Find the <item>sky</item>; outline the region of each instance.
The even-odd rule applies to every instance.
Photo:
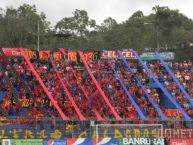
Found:
[[[193,0],[0,0],[0,7],[4,9],[11,6],[15,8],[16,8],[25,3],[33,5],[34,4],[36,5],[38,13],[43,12],[47,15],[47,20],[51,22],[52,25],[54,25],[63,18],[65,17],[69,17],[73,16],[73,12],[77,9],[81,10],[85,10],[88,12],[89,18],[94,19],[96,20],[97,24],[98,24],[102,23],[105,18],[111,17],[115,19],[119,23],[128,19],[132,14],[138,10],[144,11],[142,12],[146,15],[147,15],[152,12],[152,8],[156,5],[163,6],[167,6],[172,9],[179,9],[180,12],[193,19]]]

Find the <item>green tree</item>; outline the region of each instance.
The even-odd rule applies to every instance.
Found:
[[[74,13],[73,11],[73,17],[70,17],[64,18],[56,24],[55,29],[60,32],[63,33],[69,33],[75,36],[84,36],[84,37],[88,34],[90,29],[94,28],[96,24],[95,20],[89,20],[89,18],[87,12],[84,10],[80,10],[76,9]]]
[[[41,47],[48,47],[48,45],[45,45],[47,41],[45,38],[46,34],[49,29],[49,22],[46,21],[46,17],[44,13],[38,14],[37,15],[36,7],[25,4],[16,9],[12,8],[7,8],[5,14],[1,19],[0,27],[3,29],[1,29],[1,33],[4,37],[4,41],[5,40],[3,44],[4,47],[27,47],[36,48],[37,42],[37,30],[38,24],[39,22],[40,32],[40,41]]]

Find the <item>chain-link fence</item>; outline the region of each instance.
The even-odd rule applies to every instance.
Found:
[[[179,137],[185,136],[189,137],[193,137],[193,122],[191,121],[179,120],[171,119],[168,121],[164,121],[157,119],[153,119],[150,121],[132,120],[114,121],[116,120],[100,121],[78,121],[80,120],[75,121],[71,120],[72,121],[64,121],[60,118],[51,117],[53,118],[19,118],[21,119],[9,118],[10,119],[2,118],[0,120],[0,137],[4,132],[4,135],[11,134],[12,136],[14,130],[18,131],[19,134],[18,137],[22,137],[26,135],[26,131],[28,131],[28,137],[30,133],[34,135],[34,137],[39,137],[43,131],[46,137],[62,138],[61,137],[65,138],[94,137],[98,134],[99,137],[117,137],[115,138],[124,137],[157,137],[162,135],[164,136]],[[103,123],[103,127],[98,128],[98,131],[96,126],[100,126]]]

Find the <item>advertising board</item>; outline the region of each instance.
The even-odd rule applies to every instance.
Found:
[[[164,145],[164,139],[160,138],[122,138],[124,139],[120,139],[120,145],[132,145],[130,144],[135,145],[153,145],[151,144],[156,145]]]
[[[193,139],[181,139],[177,138],[179,139],[170,139],[170,145],[193,145]]]

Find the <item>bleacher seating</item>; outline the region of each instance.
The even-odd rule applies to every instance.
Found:
[[[129,61],[128,62],[134,73],[133,75],[126,67],[122,60],[112,59],[114,60],[91,60],[87,61],[89,68],[96,79],[108,100],[119,116],[123,119],[131,119],[135,120],[140,118],[138,113],[134,105],[123,88],[122,84],[120,83],[113,70],[114,69],[126,87],[135,102],[145,116],[149,119],[160,118],[159,114],[148,98],[143,90],[138,83],[139,80],[145,89],[145,90],[157,105],[166,117],[170,118],[174,117],[183,118],[181,112],[169,105],[164,107],[163,102],[163,98],[165,97],[158,88],[150,75],[145,70],[141,64],[135,60]],[[85,67],[81,70],[76,70],[74,63],[71,61],[62,59],[61,61],[52,60],[56,67],[56,69],[50,60],[31,60],[31,63],[55,101],[59,106],[64,114],[71,120],[79,120],[81,115],[87,120],[98,120],[100,117],[106,120],[111,119],[116,119],[111,109],[107,104],[92,79]],[[33,74],[31,68],[22,57],[13,58],[9,56],[10,64],[4,64],[5,75],[8,77],[13,90],[11,89],[3,75],[3,71],[0,71],[0,113],[2,117],[8,117],[12,116],[21,117],[43,117],[47,116],[52,117],[60,117],[60,115],[39,83],[38,79]],[[166,70],[159,61],[147,61],[146,65],[160,82],[179,104],[190,117],[193,117],[193,108],[188,100],[178,87]],[[187,92],[193,99],[193,69],[192,62],[180,62],[168,61],[168,65]],[[10,66],[11,64],[18,74],[16,77]],[[26,87],[32,91],[31,95],[26,88]],[[60,83],[64,82],[64,86]],[[59,81],[61,77],[62,82]],[[27,86],[23,83],[24,81]]]

